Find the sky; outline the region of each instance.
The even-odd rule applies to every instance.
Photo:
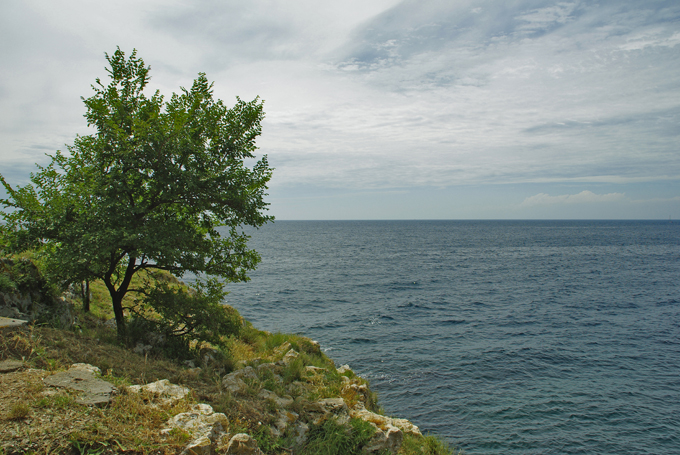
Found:
[[[680,219],[680,1],[645,0],[556,1],[536,0],[337,0],[108,0],[3,0],[0,9],[0,172],[12,185],[24,185],[36,165],[50,162],[46,155],[65,148],[76,136],[94,133],[86,124],[81,96],[89,97],[96,77],[106,78],[104,54],[135,49],[151,69],[150,92],[157,89],[167,96],[189,86],[201,71],[214,83],[215,96],[232,105],[235,99],[264,98],[266,116],[258,145],[275,169],[269,188],[270,215],[283,219]]]

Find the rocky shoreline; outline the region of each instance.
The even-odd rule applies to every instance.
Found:
[[[405,435],[422,438],[419,428],[407,420],[386,417],[368,409],[375,406],[375,398],[365,380],[355,375],[347,365],[342,366],[329,373],[341,378],[338,396],[313,398],[329,369],[308,365],[298,379],[290,382],[285,379],[286,372],[301,355],[286,341],[276,349],[268,359],[259,359],[220,378],[222,390],[236,402],[243,401],[247,407],[255,402],[267,409],[268,415],[261,424],[275,439],[288,434],[291,454],[307,442],[311,427],[318,427],[330,421],[340,427],[349,427],[351,420],[361,420],[371,427],[373,435],[364,446],[363,453],[398,453]],[[192,390],[164,379],[141,385],[116,386],[103,377],[98,367],[81,363],[71,365],[68,369],[52,372],[27,368],[27,364],[19,360],[10,359],[0,362],[0,375],[28,373],[39,376],[45,387],[40,394],[47,397],[54,395],[56,389],[67,389],[75,394],[75,402],[84,407],[99,407],[105,413],[110,402],[120,395],[137,394],[143,397],[144,406],[169,408],[192,396]],[[223,413],[215,412],[209,403],[192,402],[183,411],[173,415],[157,430],[161,436],[183,434],[187,442],[179,453],[186,455],[228,454],[233,455],[263,455],[255,437],[247,432],[242,431]],[[7,453],[21,453],[21,447],[3,440],[3,450]]]

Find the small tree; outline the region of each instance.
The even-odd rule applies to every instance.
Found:
[[[127,292],[141,290],[131,288],[132,276],[143,270],[166,270],[179,277],[186,271],[220,277],[227,281],[247,281],[247,270],[253,270],[260,259],[256,252],[247,248],[247,238],[241,226],[260,226],[274,218],[264,214],[268,204],[263,200],[272,171],[264,157],[247,167],[246,161],[254,158],[255,140],[261,133],[263,106],[259,98],[247,103],[238,98],[231,109],[213,98],[212,85],[201,72],[189,91],[183,88],[166,102],[158,91],[148,98],[143,92],[149,81],[149,69],[133,50],[129,58],[118,48],[111,57],[106,53],[110,82],[105,86],[98,78],[93,86],[94,95],[84,100],[88,125],[96,128],[95,135],[77,136],[67,155],[56,151],[50,164],[31,176],[32,184],[14,189],[0,176],[8,195],[2,202],[7,210],[2,214],[5,221],[3,242],[14,250],[39,249],[54,272],[66,282],[80,282],[96,278],[103,280],[110,294],[119,334],[125,333],[125,319],[122,301]]]

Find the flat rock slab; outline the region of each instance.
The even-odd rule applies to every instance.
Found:
[[[4,317],[0,317],[0,328],[3,327],[17,327],[25,325],[29,322],[25,320],[23,320]]]
[[[102,405],[108,403],[115,388],[111,383],[95,377],[93,373],[84,369],[72,369],[66,371],[57,373],[44,379],[45,384],[52,386],[65,388],[85,392],[75,401],[81,404],[90,405]]]
[[[22,368],[24,364],[22,361],[12,360],[3,360],[5,361],[0,361],[0,373],[7,373],[18,370],[18,369]]]

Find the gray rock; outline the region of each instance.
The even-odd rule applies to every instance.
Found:
[[[350,420],[349,410],[346,404],[342,398],[330,398],[319,400],[310,404],[305,409],[312,418],[312,423],[318,425],[327,419],[332,418],[342,425],[346,424]]]
[[[268,372],[272,373],[277,380],[281,380],[281,378],[279,374],[278,374],[280,370],[280,367],[270,362],[266,362],[257,366],[257,369],[258,373]]]
[[[403,433],[396,427],[389,425],[384,429],[379,428],[374,424],[372,424],[376,430],[375,434],[367,444],[364,450],[369,453],[373,453],[386,451],[386,450],[392,453],[396,453],[401,446],[403,439]]]
[[[288,426],[294,423],[299,419],[299,415],[296,413],[291,411],[281,410],[278,414],[274,423],[271,428],[272,435],[276,437],[280,437],[286,430]]]
[[[342,374],[349,371],[352,371],[349,365],[345,364],[336,369],[339,374]]]
[[[263,455],[263,452],[258,448],[257,441],[247,434],[243,433],[240,433],[233,436],[228,443],[226,451],[226,455]]]
[[[0,328],[7,327],[19,327],[27,324],[29,322],[28,321],[20,319],[11,318],[5,317],[0,317]]]
[[[285,365],[286,365],[290,363],[299,356],[299,353],[293,349],[290,349],[284,356],[280,362]]]
[[[358,418],[374,424],[379,428],[385,431],[391,427],[394,427],[399,429],[405,433],[411,434],[415,436],[422,436],[422,434],[417,426],[405,419],[392,418],[377,414],[367,410],[360,404],[350,411],[350,416],[353,418]]]
[[[7,359],[9,360],[0,361],[0,373],[7,373],[15,371],[23,367],[23,363],[24,362],[15,360]]]
[[[176,402],[184,398],[190,392],[189,388],[170,383],[166,378],[155,382],[144,385],[134,385],[127,388],[127,390],[133,393],[138,393],[142,391],[149,393],[159,398],[163,402],[169,402],[171,403]]]
[[[193,438],[184,449],[182,454],[189,455],[208,455],[214,453],[215,447],[222,437],[228,431],[229,425],[228,420],[223,413],[215,413],[210,405],[204,404],[193,405],[192,411],[178,414],[167,421],[168,428],[161,430],[161,434],[168,434],[175,428],[189,432]]]
[[[75,400],[76,402],[86,405],[103,405],[109,402],[112,395],[116,390],[112,384],[99,378],[95,377],[94,369],[99,370],[96,367],[85,364],[76,364],[67,371],[59,372],[45,378],[44,380],[45,384],[56,387],[66,388],[72,390],[85,392]]]
[[[307,434],[309,430],[309,426],[305,422],[298,420],[293,428],[293,433],[295,444],[298,447],[305,443],[307,439]]]
[[[315,374],[320,373],[327,370],[324,368],[318,367],[310,365],[305,367],[306,372],[309,373]]]
[[[273,357],[277,357],[282,356],[291,349],[291,345],[290,343],[286,341],[281,345],[273,350]]]
[[[233,394],[243,394],[247,387],[247,385],[244,380],[257,380],[257,375],[254,368],[249,366],[239,370],[238,370],[223,377],[222,386]]]
[[[291,396],[280,397],[275,393],[271,391],[266,389],[262,389],[258,394],[259,398],[272,401],[280,408],[286,408],[292,405],[294,401]]]

